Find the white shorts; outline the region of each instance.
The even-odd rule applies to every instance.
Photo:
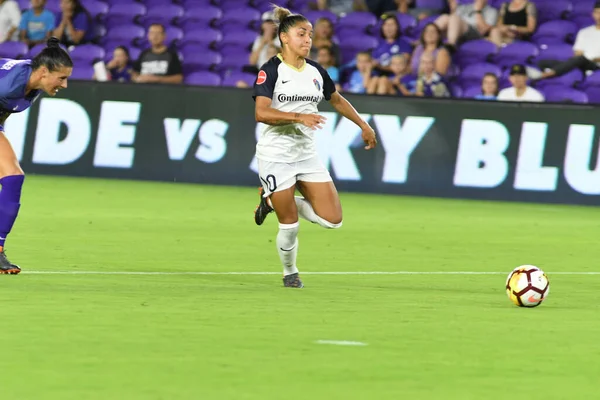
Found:
[[[282,191],[295,185],[297,181],[310,182],[328,182],[332,181],[331,175],[317,155],[312,158],[292,163],[276,162],[265,161],[258,159],[258,171],[260,180],[265,193],[264,193],[265,198],[274,192]]]

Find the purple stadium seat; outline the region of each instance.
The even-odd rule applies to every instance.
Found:
[[[73,69],[72,73],[69,79],[74,80],[92,80],[94,73],[93,67],[90,65],[76,65]]]
[[[85,3],[85,7],[92,17],[100,21],[107,13],[108,15],[109,8],[108,4],[100,1],[88,0]]]
[[[573,41],[578,30],[577,26],[574,22],[563,20],[548,21],[540,25],[535,33],[532,37],[532,41],[539,44],[546,43],[544,40],[548,40],[552,43],[557,43],[551,39],[557,39],[560,41]]]
[[[245,82],[248,86],[253,86],[256,79],[256,74],[252,74],[248,73],[232,71],[232,72],[225,74],[225,75],[221,84],[222,86],[231,87],[235,87],[237,82],[241,81]]]
[[[179,19],[179,24],[182,28],[187,29],[187,27],[183,25],[187,23],[193,24],[197,24],[197,26],[201,24],[207,25],[211,24],[215,22],[222,17],[223,13],[220,8],[214,7],[189,7],[191,8],[186,8],[185,15]]]
[[[31,5],[30,2],[30,0],[18,0],[17,2],[21,11],[29,9]]]
[[[205,43],[211,45],[218,46],[222,39],[222,34],[220,31],[210,28],[197,28],[194,30],[189,30],[185,31],[185,35],[183,41],[187,43]]]
[[[237,6],[236,8],[231,9],[224,13],[219,22],[219,25],[225,27],[233,25],[241,26],[246,27],[251,27],[253,23],[256,23],[261,20],[261,13],[254,8],[248,7]]]
[[[31,48],[27,53],[24,58],[31,59],[33,58],[41,52],[46,46],[46,44],[38,44]],[[63,50],[68,51],[65,45],[60,44],[60,46]]]
[[[569,102],[587,104],[589,101],[587,94],[585,92],[575,89],[566,87],[558,88],[554,86],[550,86],[543,89],[543,93],[547,102],[561,102],[559,103]]]
[[[120,40],[122,44],[128,46],[142,40],[146,35],[146,31],[141,26],[135,25],[125,25],[123,26],[118,26],[111,28],[103,38],[103,42],[106,42],[114,40]]]
[[[348,62],[353,61],[357,53],[361,51],[369,51],[377,47],[378,43],[377,39],[373,37],[365,35],[360,36],[354,36],[346,38],[343,42],[339,44],[342,59]]]
[[[289,8],[301,12],[305,11],[310,3],[311,3],[311,0],[289,0],[288,3]]]
[[[502,71],[500,67],[496,65],[488,63],[477,63],[466,66],[459,75],[459,79],[461,83],[462,87],[466,87],[470,86],[481,85],[481,82],[484,75],[488,73],[492,73],[499,78],[502,76]]]
[[[377,24],[377,19],[373,13],[367,12],[351,12],[339,18],[336,27],[345,28],[353,28],[357,31],[361,31],[366,32],[374,28]]]
[[[138,18],[146,14],[147,8],[143,4],[130,2],[120,2],[122,3],[117,3],[111,6],[107,15],[106,20],[116,21],[115,22],[112,23],[117,23],[117,21],[128,22],[134,22]]]
[[[402,33],[406,35],[411,34],[417,27],[418,23],[416,18],[409,14],[397,13],[396,16],[399,24],[401,28]]]
[[[92,28],[93,34],[93,39],[91,39],[95,41],[102,38],[106,35],[107,31],[107,28],[102,24],[98,22],[97,22],[93,24]]]
[[[305,17],[314,25],[316,20],[320,18],[327,18],[332,21],[333,24],[336,25],[338,19],[337,15],[330,11],[324,10],[322,11],[309,11],[304,14]]]
[[[228,70],[237,71],[241,70],[244,66],[249,65],[249,60],[250,52],[236,52],[230,54],[226,56],[225,53],[221,53],[222,55],[222,60],[219,66],[219,70],[224,71]]]
[[[241,30],[235,31],[224,32],[222,40],[220,44],[223,45],[227,45],[232,44],[244,46],[249,46],[253,43],[257,36],[257,33],[252,30]]]
[[[556,85],[559,85],[567,87],[572,87],[578,83],[583,81],[584,77],[582,71],[578,69],[574,69],[563,75],[559,76],[538,81],[535,87],[544,87]]]
[[[46,9],[56,14],[60,13],[61,12],[60,5],[60,1],[47,1],[45,8]]]
[[[537,47],[531,43],[522,41],[516,41],[500,49],[494,57],[494,62],[499,65],[504,67],[508,67],[514,64],[530,64],[537,55],[538,55],[539,51]]]
[[[195,7],[199,6],[204,7],[209,7],[218,6],[219,2],[211,0],[180,0],[181,4],[186,8],[191,7]]]
[[[571,19],[580,29],[583,28],[594,25],[595,23],[591,15],[580,15]]]
[[[469,41],[461,45],[456,56],[457,59],[460,65],[466,65],[477,62],[487,62],[497,51],[496,45],[489,41],[481,39],[482,40],[475,40]]]
[[[105,50],[101,47],[96,45],[90,44],[83,44],[74,47],[70,54],[71,58],[73,59],[74,65],[86,64],[92,64],[96,61],[104,59],[105,55]]]
[[[184,8],[178,5],[172,4],[165,4],[160,6],[156,5],[148,8],[147,12],[144,16],[140,18],[140,23],[146,27],[153,23],[160,23],[166,26],[170,25],[172,23],[177,22],[180,18],[184,16]]]
[[[415,5],[416,3],[416,8],[423,8],[435,10],[437,9],[442,10],[446,7],[446,1],[444,0],[416,0]]]
[[[552,45],[544,45],[540,46],[539,54],[537,57],[537,61],[542,60],[565,60],[570,58],[574,56],[573,46],[566,44],[554,44]]]
[[[213,69],[222,63],[222,56],[218,53],[211,51],[207,51],[205,50],[201,53],[194,50],[195,47],[196,49],[202,45],[186,45],[181,47],[181,53],[183,56],[183,65],[190,68],[193,70],[206,70]]]
[[[588,76],[585,80],[585,86],[592,87],[600,87],[600,71],[595,71],[595,72]]]
[[[537,2],[536,4],[538,11],[538,23],[540,24],[552,20],[563,19],[567,17],[572,7],[571,0],[553,0],[550,2]]]
[[[181,41],[184,37],[184,33],[183,30],[177,27],[173,26],[167,26],[166,29],[166,41],[171,45],[175,45]]]
[[[595,0],[575,0],[572,2],[572,6],[571,15],[574,16],[591,16],[594,6]]]
[[[475,98],[478,95],[482,93],[481,85],[472,85],[474,86],[470,86],[463,89],[463,93],[462,98],[469,99]]]
[[[189,74],[184,78],[184,82],[189,85],[208,86],[219,86],[221,83],[221,79],[219,75],[211,72],[203,71],[194,72]]]
[[[0,44],[0,57],[17,59],[22,58],[27,54],[29,50],[27,45],[22,42],[4,42]]]
[[[596,86],[591,86],[593,87],[587,87],[582,90],[587,94],[588,98],[588,102],[591,103],[596,104],[600,104],[600,87]]]

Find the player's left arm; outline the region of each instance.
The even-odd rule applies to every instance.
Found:
[[[364,149],[368,150],[376,147],[377,141],[375,133],[368,123],[362,119],[358,113],[348,100],[345,99],[338,91],[331,94],[330,103],[335,109],[339,113],[356,124],[356,125],[360,127],[362,131],[362,138],[366,145]]]

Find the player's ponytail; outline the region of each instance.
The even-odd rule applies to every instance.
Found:
[[[276,20],[279,21],[278,33],[278,37],[280,37],[281,33],[286,33],[298,23],[303,22],[309,22],[303,15],[297,14],[292,14],[290,10],[286,8],[278,6],[274,6],[273,11]],[[283,46],[283,40],[282,43]]]
[[[66,51],[60,47],[60,41],[55,37],[50,37],[47,41],[46,47],[32,60],[32,69],[36,70],[42,66],[45,66],[51,72],[55,71],[62,67],[73,67],[72,59]]]

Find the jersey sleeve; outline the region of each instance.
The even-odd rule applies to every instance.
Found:
[[[336,92],[335,84],[331,78],[328,73],[320,64],[314,63],[315,67],[317,68],[321,75],[323,80],[323,93],[325,100],[330,101],[332,94]]]
[[[274,60],[270,60],[270,61],[264,64],[259,71],[257,78],[254,84],[254,92],[253,99],[256,100],[256,97],[260,96],[267,97],[272,99],[278,77],[278,64],[275,63]]]

